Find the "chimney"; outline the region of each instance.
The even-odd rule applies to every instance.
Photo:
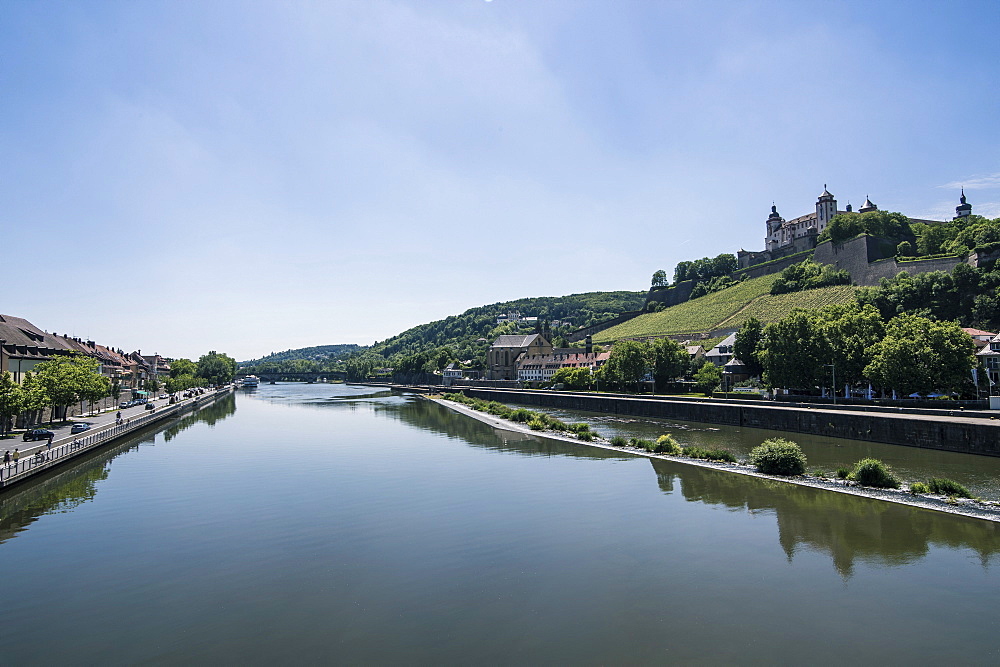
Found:
[[[593,344],[591,335],[587,335],[585,339],[585,350],[586,354],[592,354],[593,350]]]

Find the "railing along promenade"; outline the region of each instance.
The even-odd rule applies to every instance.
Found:
[[[99,429],[92,433],[46,449],[44,445],[36,453],[27,455],[15,462],[0,467],[0,489],[22,482],[32,476],[60,465],[65,462],[126,435],[139,431],[153,423],[177,416],[184,412],[200,409],[233,390],[226,388],[204,395],[185,400],[170,406]]]

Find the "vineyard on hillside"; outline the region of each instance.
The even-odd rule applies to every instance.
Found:
[[[657,313],[644,314],[594,335],[595,342],[611,342],[617,339],[687,334],[699,334],[724,328],[737,328],[749,317],[753,316],[766,323],[780,319],[794,308],[816,308],[830,304],[850,302],[857,287],[844,285],[772,296],[769,290],[780,274],[772,274],[740,283],[730,288],[671,307]]]

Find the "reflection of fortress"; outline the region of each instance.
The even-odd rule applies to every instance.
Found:
[[[824,184],[824,190],[817,200],[814,211],[786,221],[778,212],[774,204],[766,221],[765,250],[760,252],[740,250],[738,256],[740,269],[785,257],[789,255],[814,249],[817,244],[817,237],[836,215],[854,212],[851,203],[842,210],[838,209],[837,201]],[[963,189],[960,200],[960,204],[956,209],[955,219],[971,215],[972,207],[966,200]],[[862,213],[879,210],[877,206],[866,196],[865,203],[855,212]],[[930,224],[937,224],[941,221],[910,218],[911,222]]]

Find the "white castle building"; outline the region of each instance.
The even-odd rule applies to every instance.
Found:
[[[849,203],[843,211],[838,209],[836,200],[824,184],[824,190],[815,203],[815,211],[786,221],[778,212],[776,206],[772,205],[771,212],[766,221],[767,234],[765,238],[765,251],[775,251],[799,245],[796,240],[810,237],[814,240],[837,214],[854,212]],[[963,189],[961,195],[960,204],[956,209],[955,220],[972,214],[972,206],[967,202]],[[866,196],[865,202],[856,212],[861,213],[878,210],[877,206]],[[938,221],[910,218],[911,222],[934,224],[942,221]]]

